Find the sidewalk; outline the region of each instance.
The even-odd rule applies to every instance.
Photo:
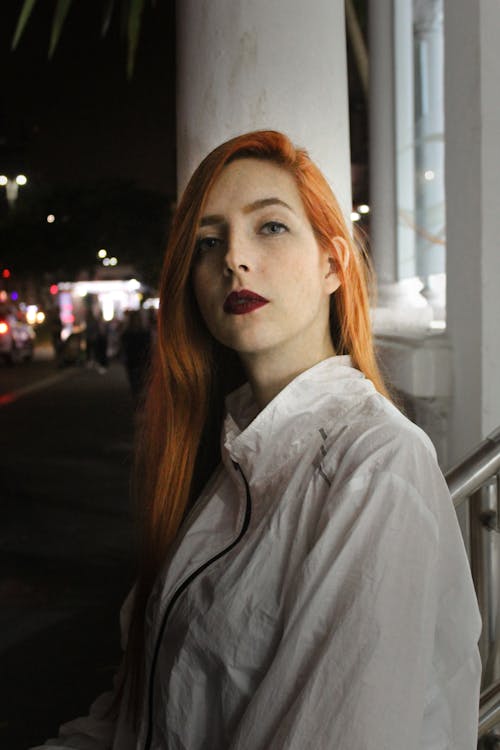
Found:
[[[0,468],[3,522],[0,526],[0,619],[2,668],[0,672],[0,749],[23,750],[54,736],[60,723],[85,713],[95,696],[109,687],[120,658],[118,610],[132,582],[133,534],[128,491],[133,429],[132,401],[122,366],[114,362],[104,376],[83,368],[75,368],[72,376],[34,393],[25,396],[3,408],[0,441]]]

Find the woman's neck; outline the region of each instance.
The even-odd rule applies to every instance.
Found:
[[[294,356],[290,356],[290,352],[277,351],[240,354],[256,403],[261,411],[284,388],[299,375],[325,359],[335,355],[335,351],[330,336],[322,345],[314,349],[310,349],[306,352],[299,352]]]

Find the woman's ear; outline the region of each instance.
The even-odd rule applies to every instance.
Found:
[[[341,284],[343,273],[347,267],[349,262],[349,247],[344,238],[337,236],[331,240],[333,246],[332,251],[328,255],[329,270],[325,277],[328,282],[328,294],[333,293]]]

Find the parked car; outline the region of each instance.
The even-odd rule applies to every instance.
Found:
[[[10,364],[14,364],[26,360],[32,360],[36,335],[32,327],[25,322],[17,318],[15,314],[8,313],[6,314],[0,314],[0,357]]]

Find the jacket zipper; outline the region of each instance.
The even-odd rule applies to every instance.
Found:
[[[155,646],[151,667],[148,688],[148,729],[144,746],[144,750],[150,750],[153,736],[153,714],[154,680],[156,667],[159,653],[168,618],[175,604],[181,595],[193,581],[196,577],[206,570],[209,566],[221,558],[236,546],[241,540],[247,531],[251,517],[251,496],[249,486],[245,476],[239,464],[233,461],[233,466],[241,475],[245,484],[246,496],[246,505],[245,514],[242,527],[238,536],[230,545],[210,559],[188,577],[174,593],[165,611]]]

